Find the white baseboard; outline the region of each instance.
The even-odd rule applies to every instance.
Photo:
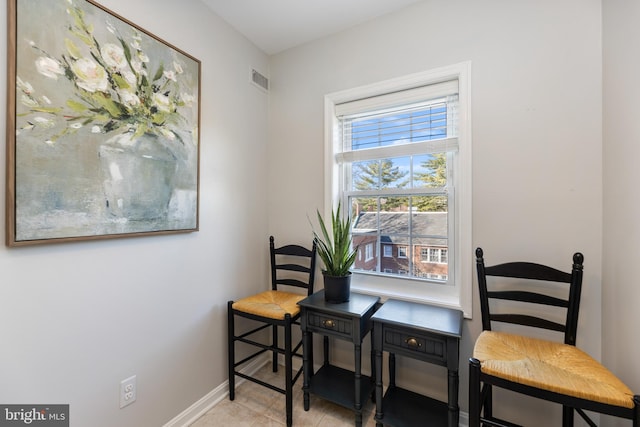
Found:
[[[460,411],[459,416],[459,427],[467,427],[469,426],[469,422],[468,413]]]
[[[229,395],[229,384],[227,380],[193,404],[188,408],[164,425],[163,427],[187,427],[192,424],[217,404]],[[260,369],[264,364],[269,363],[271,353],[259,356],[244,367],[241,372],[247,375],[251,375]],[[247,380],[239,377],[236,382],[236,387]]]

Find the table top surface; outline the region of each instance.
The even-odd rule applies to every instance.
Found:
[[[372,317],[372,321],[404,327],[409,327],[427,332],[435,333],[460,338],[462,333],[462,325],[463,313],[459,310],[448,308],[412,302],[388,299]]]
[[[342,303],[330,303],[324,300],[324,290],[321,290],[302,300],[297,304],[304,308],[320,310],[324,312],[340,315],[346,315],[352,317],[362,317],[372,309],[379,301],[380,297],[351,292],[349,301]]]

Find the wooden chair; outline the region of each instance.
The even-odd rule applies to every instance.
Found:
[[[228,352],[229,396],[232,401],[235,397],[235,375],[286,395],[286,421],[288,427],[292,426],[293,386],[302,371],[302,367],[293,375],[292,359],[294,356],[302,358],[300,350],[302,339],[294,347],[292,343],[292,324],[299,324],[300,309],[297,303],[313,293],[315,272],[316,246],[315,241],[310,249],[297,245],[288,245],[276,248],[273,236],[270,237],[271,290],[236,301],[228,301]],[[238,371],[238,367],[268,351],[272,352],[272,372],[278,372],[278,354],[284,354],[285,380],[284,388],[278,387]],[[261,349],[239,361],[235,362],[235,341],[243,342]],[[258,327],[236,335],[234,323],[236,315],[261,323]],[[246,337],[271,327],[272,344],[265,344]],[[279,290],[278,285],[284,285],[305,289],[305,294]],[[284,330],[284,347],[279,346],[278,330],[281,326]]]
[[[492,387],[499,387],[563,405],[563,427],[572,427],[575,411],[592,427],[597,427],[584,410],[630,419],[634,427],[639,427],[640,415],[640,396],[634,395],[628,387],[602,365],[575,346],[583,271],[583,256],[580,252],[573,255],[573,266],[570,273],[534,263],[514,262],[485,267],[482,248],[477,248],[476,255],[483,331],[476,341],[472,357],[469,361],[469,427],[516,425],[493,416]],[[564,334],[563,343],[492,330],[492,322],[503,322],[556,331]],[[565,297],[558,297],[549,286],[563,287]],[[545,313],[539,317],[532,315],[531,304],[537,305],[536,313]],[[505,312],[507,306],[520,306],[520,310]],[[562,322],[558,321],[558,311],[567,313]],[[488,288],[487,278],[491,278],[492,287]],[[547,306],[543,312],[539,311],[540,305]],[[543,286],[544,293],[536,289]],[[528,312],[523,311],[525,306],[529,308]]]

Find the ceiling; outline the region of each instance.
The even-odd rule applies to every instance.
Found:
[[[401,9],[420,0],[200,0],[267,54],[274,54],[316,39],[335,33],[393,11]]]

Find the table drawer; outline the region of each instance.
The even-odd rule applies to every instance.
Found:
[[[423,334],[416,333],[384,325],[383,330],[383,342],[384,350],[391,352],[396,352],[402,354],[407,354],[419,359],[439,362],[445,365],[447,358],[447,343],[445,339],[437,335]]]
[[[336,316],[313,312],[308,312],[307,321],[309,327],[320,333],[328,333],[347,338],[351,338],[353,333],[352,319]]]

